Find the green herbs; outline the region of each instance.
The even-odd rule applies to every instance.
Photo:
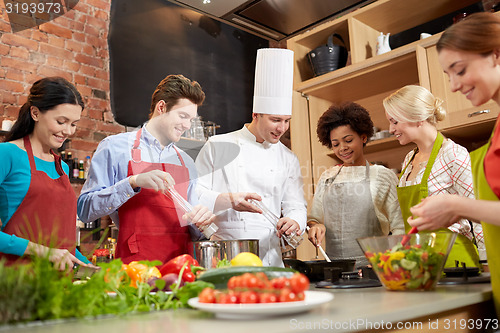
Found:
[[[73,275],[57,271],[47,259],[36,259],[31,263],[12,266],[6,266],[0,261],[0,324],[5,324],[22,321],[44,320],[77,317],[99,316],[106,314],[115,314],[119,315],[134,312],[142,312],[187,307],[187,300],[192,297],[196,297],[201,290],[212,284],[201,281],[187,283],[182,287],[173,286],[173,293],[159,291],[153,294],[151,290],[157,286],[141,282],[137,283],[137,287],[132,287],[130,278],[122,268],[122,263],[120,259],[100,264],[101,269],[88,280],[73,282]],[[161,279],[156,282],[161,283]]]
[[[216,268],[228,267],[232,265],[231,264],[230,261],[225,258],[220,260],[219,260],[216,265]]]

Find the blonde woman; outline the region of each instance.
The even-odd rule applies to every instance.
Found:
[[[387,118],[390,124],[389,130],[398,140],[402,146],[412,142],[416,144],[417,148],[409,152],[404,159],[403,166],[398,185],[398,197],[405,224],[406,232],[411,228],[407,221],[411,215],[410,208],[419,203],[426,197],[446,193],[474,199],[470,157],[467,150],[441,134],[436,127],[437,122],[445,118],[446,112],[442,106],[442,101],[425,88],[417,85],[410,85],[402,88],[383,100]],[[485,256],[482,228],[478,224],[473,228],[471,223],[466,219],[461,219],[447,228],[451,231],[458,233],[457,239],[449,256],[446,266],[455,266],[455,261],[463,262],[468,266],[479,266],[478,247],[481,251],[481,256]]]

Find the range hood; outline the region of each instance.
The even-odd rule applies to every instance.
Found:
[[[339,16],[377,0],[250,0],[169,0],[169,1],[198,12],[269,40],[279,41],[289,38],[321,23]]]

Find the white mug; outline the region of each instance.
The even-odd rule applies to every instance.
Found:
[[[421,32],[420,37],[421,40],[432,36],[431,34],[427,33],[422,33]]]
[[[10,131],[10,130],[12,127],[14,123],[14,121],[6,119],[2,121],[2,130],[5,131]]]

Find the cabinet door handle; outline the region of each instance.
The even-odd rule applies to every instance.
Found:
[[[468,118],[469,117],[477,116],[477,115],[490,113],[490,110],[486,109],[484,110],[476,111],[468,114]]]

